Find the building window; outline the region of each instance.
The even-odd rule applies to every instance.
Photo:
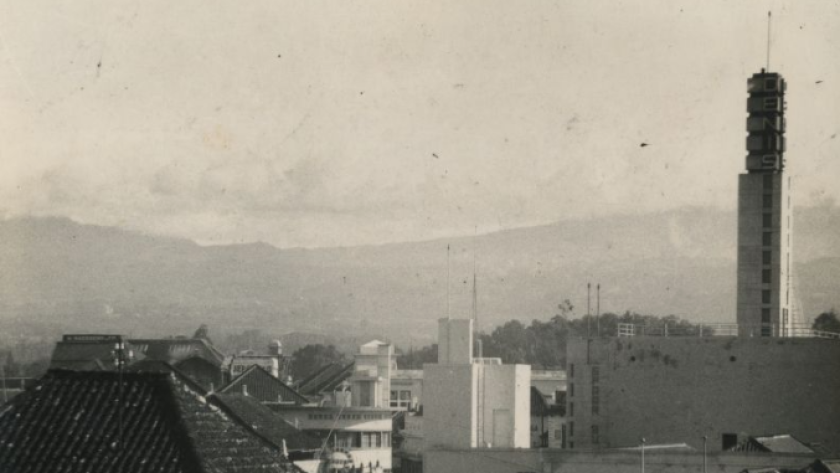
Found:
[[[769,290],[762,290],[762,303],[765,304],[770,304],[771,302],[771,291]]]
[[[600,440],[599,437],[599,429],[598,425],[592,425],[591,428],[591,442],[594,444],[598,444]]]
[[[768,228],[772,227],[772,214],[770,213],[765,213],[762,215],[763,219],[763,226],[764,228]]]
[[[572,421],[570,421],[568,425],[569,427],[569,436],[570,438],[574,436],[574,422]]]
[[[764,265],[770,265],[772,261],[771,252],[769,251],[763,251],[762,256],[762,261]]]
[[[569,366],[569,378],[574,378],[574,365],[572,362]]]
[[[770,310],[769,308],[762,308],[761,311],[761,319],[762,323],[767,324],[771,323],[771,319]]]
[[[592,366],[591,373],[592,381],[593,385],[599,382],[599,377],[600,373],[599,366]]]
[[[599,386],[592,386],[592,397],[591,402],[592,410],[592,414],[599,414],[600,391]]]
[[[773,194],[764,194],[763,197],[763,208],[768,209],[772,208],[773,204]]]
[[[390,407],[399,408],[410,408],[411,404],[411,390],[391,390],[390,393]]]
[[[570,417],[573,417],[574,415],[574,404],[575,403],[571,402],[569,404],[569,413]]]
[[[768,190],[772,191],[773,185],[773,175],[771,174],[765,174],[764,176],[763,183],[763,189]]]
[[[570,397],[574,397],[574,383],[570,383],[568,387],[568,396]]]
[[[764,231],[762,235],[762,245],[765,246],[771,246],[772,244],[772,232],[768,231]]]
[[[763,269],[762,272],[762,283],[768,284],[772,282],[771,278],[772,274],[772,273],[771,269]]]
[[[567,426],[565,425],[561,425],[561,436],[562,434],[561,441],[561,448],[565,449],[566,447],[567,449],[567,438],[566,434]]]

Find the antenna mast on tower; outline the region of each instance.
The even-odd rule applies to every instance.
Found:
[[[770,72],[770,57],[771,35],[771,11],[768,11],[767,34],[767,40],[766,71]]]

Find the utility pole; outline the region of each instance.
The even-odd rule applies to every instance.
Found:
[[[703,473],[707,473],[707,442],[708,438],[705,434],[702,438],[703,440]]]
[[[587,324],[587,338],[591,338],[591,329],[590,331],[591,317],[590,307],[591,301],[591,283],[587,283],[587,312],[586,316]]]
[[[645,444],[646,440],[643,436],[641,439],[641,473],[645,473]]]
[[[597,293],[596,302],[596,313],[597,329],[597,333],[600,338],[600,283],[598,283],[597,286],[596,295]]]
[[[120,335],[115,338],[114,350],[111,352],[118,375],[118,395],[117,406],[118,430],[117,447],[121,457],[122,457],[124,449],[124,422],[123,418],[124,400],[124,386],[123,375],[124,369],[127,364],[133,357],[133,352],[130,350],[126,350],[126,345],[123,337]]]

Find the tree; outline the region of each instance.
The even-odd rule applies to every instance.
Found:
[[[291,369],[294,379],[302,379],[311,374],[322,367],[332,363],[345,363],[346,359],[343,353],[339,352],[334,345],[311,344],[303,347],[295,351],[292,355]]]
[[[831,310],[821,313],[814,321],[812,327],[815,330],[830,332],[840,333],[840,321],[833,307]]]
[[[410,349],[408,353],[400,353],[397,357],[397,365],[399,369],[422,369],[424,363],[437,363],[438,355],[438,344],[434,344],[430,346],[426,346],[418,350]]]
[[[213,344],[209,336],[209,327],[205,324],[201,324],[199,328],[195,331],[192,338],[195,339],[205,339],[208,343]]]

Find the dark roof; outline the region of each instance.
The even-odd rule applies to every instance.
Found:
[[[251,365],[248,369],[221,389],[218,392],[228,394],[243,393],[247,385],[247,395],[255,398],[261,402],[273,403],[282,402],[291,402],[297,404],[304,404],[309,402],[309,400],[274,376],[261,366],[255,365]]]
[[[80,372],[55,370],[49,372],[35,385],[0,409],[0,470],[24,473],[58,472],[69,473],[78,472],[249,473],[297,471],[275,448],[208,403],[175,373],[149,372]],[[122,379],[122,437],[125,448],[119,449],[119,417],[120,379]]]
[[[113,352],[114,348],[114,342],[97,340],[81,341],[76,341],[66,338],[64,340],[57,342],[53,352],[50,364],[50,369],[64,369],[84,371],[106,371],[115,369]],[[135,354],[135,359],[140,360],[144,358],[142,354]],[[132,349],[129,342],[126,349]]]
[[[68,335],[61,341],[57,342],[50,364],[50,369],[67,369],[80,371],[107,370],[114,370],[114,341],[103,340],[107,337],[118,337],[104,335],[100,336]],[[218,367],[224,362],[224,355],[204,339],[177,339],[136,339],[126,340],[126,349],[131,351],[133,355],[131,363],[147,359],[175,364],[190,358],[199,357]]]
[[[172,339],[133,339],[129,340],[136,353],[139,353],[150,359],[167,362],[173,364],[191,357],[197,356],[201,357],[217,366],[221,366],[224,360],[224,355],[206,340],[198,338],[174,338]]]
[[[191,357],[178,361],[174,366],[184,374],[201,385],[207,391],[211,391],[223,386],[225,381],[223,372],[221,367],[211,362],[200,356],[191,356]]]
[[[352,375],[354,367],[354,363],[343,365],[336,363],[331,363],[321,368],[300,382],[297,387],[298,391],[304,395],[317,395],[323,392],[332,391],[342,382]]]
[[[804,470],[807,473],[840,473],[840,459],[820,459],[817,460]]]
[[[815,453],[812,449],[790,435],[775,435],[777,436],[754,437],[749,437],[744,441],[733,447],[728,451],[739,452],[763,452],[786,453]]]
[[[296,428],[281,416],[252,397],[239,394],[230,394],[214,393],[210,400],[220,406],[226,413],[239,420],[242,424],[250,426],[255,433],[261,436],[278,448],[282,448],[282,444],[285,439],[288,451],[305,450],[316,450],[321,448],[321,441]]]

